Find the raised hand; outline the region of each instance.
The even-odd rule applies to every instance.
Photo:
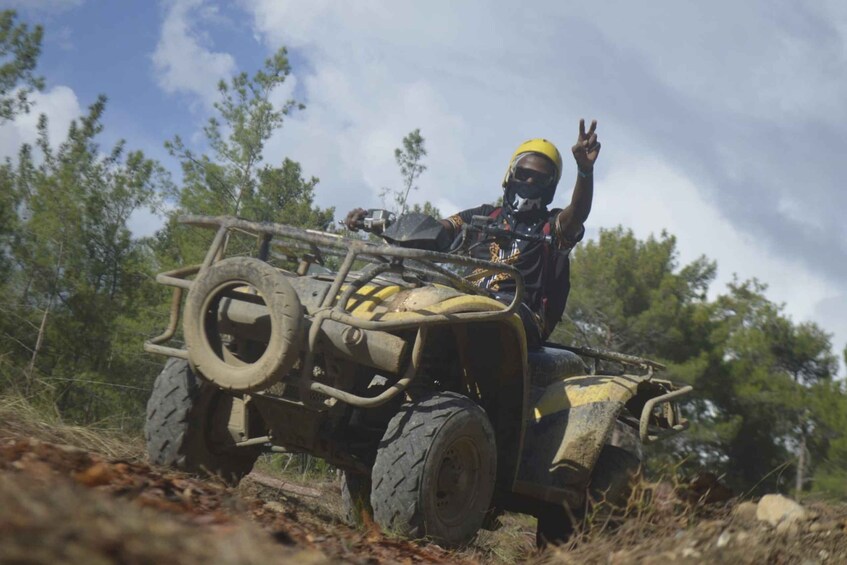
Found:
[[[580,118],[578,140],[572,148],[572,152],[580,172],[584,175],[592,172],[601,147],[595,132],[597,124],[596,120],[593,119],[587,133],[585,129],[585,120]]]

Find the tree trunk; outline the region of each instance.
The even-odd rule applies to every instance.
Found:
[[[805,480],[804,475],[806,463],[806,436],[805,431],[801,434],[801,439],[798,451],[798,458],[796,475],[795,480],[795,499],[799,500],[801,498],[804,481]]]
[[[58,283],[59,276],[61,271],[61,266],[64,241],[60,243],[56,269],[56,273],[54,283],[54,287],[51,291],[48,302],[43,314],[36,342],[26,374],[25,393],[28,396],[31,390],[34,370],[38,353],[42,345],[48,317],[56,291],[55,287]]]

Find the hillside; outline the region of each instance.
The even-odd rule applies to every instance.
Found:
[[[847,507],[816,503],[807,505],[793,522],[790,518],[774,526],[762,520],[764,503],[686,504],[671,487],[652,485],[650,502],[633,503],[631,517],[615,530],[598,521],[569,547],[537,552],[533,548],[533,520],[527,517],[505,516],[503,529],[482,533],[474,545],[459,552],[449,552],[431,544],[409,542],[380,534],[375,526],[361,531],[349,528],[339,518],[338,486],[331,480],[297,485],[289,476],[273,476],[268,469],[251,474],[236,488],[147,465],[140,441],[44,421],[23,402],[3,400],[0,409],[0,563],[288,563],[505,563],[522,561],[536,563],[693,563],[716,562],[749,563],[837,563],[847,561]]]

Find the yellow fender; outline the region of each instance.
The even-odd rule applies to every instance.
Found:
[[[618,415],[626,403],[637,394],[639,386],[649,378],[630,375],[614,376],[586,375],[559,380],[548,385],[532,403],[515,491],[553,503],[580,504],[584,490],[601,450],[608,441]]]

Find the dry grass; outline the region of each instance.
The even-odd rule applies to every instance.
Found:
[[[577,527],[574,535],[567,545],[553,549],[544,562],[606,563],[615,555],[623,555],[644,545],[645,541],[658,545],[664,540],[673,539],[694,524],[705,521],[726,519],[729,515],[729,507],[725,505],[709,506],[682,502],[675,494],[683,487],[675,476],[668,480],[649,482],[641,480],[635,484],[625,507],[615,507],[603,501],[589,507],[583,520]]]
[[[139,436],[129,435],[116,430],[95,426],[84,427],[65,424],[56,413],[48,410],[39,409],[22,396],[0,396],[0,420],[3,424],[0,428],[0,439],[31,437],[42,441],[73,446],[117,459],[138,460],[144,458],[144,440]]]
[[[511,565],[517,563],[525,563],[530,559],[537,557],[538,553],[535,542],[536,518],[527,515],[512,513],[505,513],[500,519],[502,526],[494,531],[481,530],[472,544],[467,548],[460,552],[465,558],[483,563],[498,565]]]

